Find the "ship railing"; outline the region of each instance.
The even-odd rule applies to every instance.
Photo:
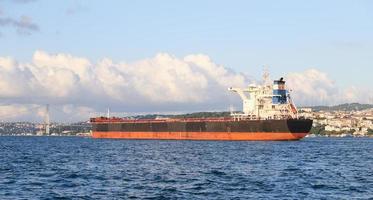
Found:
[[[90,121],[92,123],[150,123],[171,122],[226,122],[233,121],[254,120],[270,120],[275,119],[273,120],[290,119],[305,119],[307,118],[301,116],[297,117],[292,116],[288,115],[284,115],[270,116],[265,118],[261,117],[257,117],[256,115],[251,115],[236,113],[237,114],[232,114],[231,117],[200,118],[184,118],[162,119],[140,119],[118,118],[114,117],[110,118],[102,117],[95,118],[91,118]]]
[[[206,118],[183,118],[163,119],[138,119],[118,118],[114,118],[116,117],[110,118],[103,117],[100,117],[96,118],[91,118],[90,121],[92,123],[150,123],[169,122],[207,122],[205,121],[212,122],[219,122],[232,121],[232,117],[222,117],[210,118],[212,117]]]
[[[256,115],[243,113],[232,113],[231,116],[232,117],[234,121],[249,120],[257,120],[259,119]]]

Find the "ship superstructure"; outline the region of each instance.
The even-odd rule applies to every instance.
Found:
[[[105,117],[91,118],[92,128],[92,138],[99,138],[143,139],[162,139],[185,140],[297,140],[306,136],[312,127],[312,120],[298,118],[297,110],[290,97],[289,91],[285,88],[285,82],[283,78],[276,80],[271,84],[267,71],[263,76],[263,85],[257,85],[252,84],[245,88],[229,88],[230,91],[237,92],[240,96],[243,102],[243,108],[242,112],[232,113],[231,117],[223,118],[198,118],[176,119],[136,119],[109,117]]]
[[[246,88],[235,88],[231,87],[228,90],[238,93],[242,100],[243,104],[243,113],[232,113],[232,117],[236,120],[248,120],[263,119],[261,120],[270,119],[287,119],[291,118],[293,119],[298,118],[297,114],[297,110],[294,104],[291,99],[289,91],[285,88],[285,82],[283,78],[276,80],[271,85],[268,72],[265,72],[263,76],[263,85],[259,85],[251,84]]]

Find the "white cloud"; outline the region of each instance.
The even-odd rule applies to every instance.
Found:
[[[297,72],[289,73],[286,78],[288,86],[293,91],[292,93],[294,97],[296,103],[303,105],[333,105],[337,104],[350,102],[371,103],[369,99],[372,98],[373,93],[372,88],[359,88],[352,86],[345,88],[340,88],[328,77],[326,73],[319,71],[315,69],[310,69],[303,72]]]
[[[247,77],[215,63],[208,56],[199,54],[193,55],[188,55],[183,58],[178,58],[166,53],[160,53],[153,57],[129,63],[123,62],[113,62],[109,57],[94,63],[87,59],[67,54],[52,54],[42,51],[36,51],[30,62],[22,63],[7,57],[0,57],[0,103],[19,105],[26,105],[30,117],[35,116],[39,119],[42,119],[43,106],[47,103],[51,105],[51,118],[62,120],[83,120],[98,112],[104,112],[108,106],[114,112],[138,113],[143,112],[184,112],[214,110],[227,110],[231,104],[240,109],[241,103],[238,95],[230,93],[227,88],[231,86],[238,87],[245,87],[249,82]],[[315,69],[311,69],[303,72],[289,73],[287,77],[288,86],[292,89],[295,103],[302,105],[308,105],[331,104],[349,102],[363,102],[367,94],[372,94],[371,90],[362,90],[355,87],[351,87],[344,90],[339,89],[326,74]],[[26,112],[15,107],[5,108],[3,114],[9,113]]]
[[[33,84],[32,75],[28,69],[29,68],[24,68],[19,66],[17,62],[10,58],[1,58],[0,56],[0,97],[21,97],[27,93],[31,88]]]
[[[216,64],[207,55],[189,55],[183,58],[178,58],[166,53],[160,53],[153,57],[130,63],[119,62],[115,64],[111,59],[106,58],[94,63],[85,58],[76,57],[68,54],[52,54],[42,51],[35,51],[31,62],[25,63],[20,63],[10,58],[0,58],[0,95],[7,103],[30,104],[44,105],[48,103],[56,106],[60,106],[63,111],[73,110],[71,105],[80,112],[82,116],[95,110],[102,110],[109,106],[113,111],[122,112],[151,112],[226,109],[230,101],[239,102],[238,97],[228,93],[227,87],[232,86],[243,87],[247,82],[246,76],[234,72]],[[69,111],[70,115],[77,113]]]
[[[0,105],[0,120],[2,121],[13,120],[24,116],[29,114],[29,110],[26,106],[22,105]]]

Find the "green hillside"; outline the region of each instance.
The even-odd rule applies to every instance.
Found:
[[[308,108],[312,108],[313,111],[318,111],[322,110],[327,111],[358,111],[373,108],[373,105],[371,104],[350,103],[349,103],[344,103],[346,104],[342,104],[333,106],[313,106]]]
[[[145,119],[166,118],[197,118],[218,117],[228,117],[230,116],[230,112],[224,111],[226,112],[200,112],[190,113],[175,115],[169,115],[165,114],[163,115],[157,114],[153,114],[143,115],[133,116],[133,118],[138,119]],[[373,108],[373,104],[348,103],[344,103],[346,104],[342,104],[333,106],[318,106],[306,107],[308,108],[312,108],[313,111],[318,111],[322,110],[327,111],[358,111],[366,109]]]
[[[198,118],[217,117],[228,117],[230,116],[230,112],[194,112],[196,113],[191,113],[175,115],[162,115],[152,114],[135,116],[132,118],[141,119],[146,119],[165,118]]]

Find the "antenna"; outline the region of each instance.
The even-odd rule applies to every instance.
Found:
[[[231,104],[229,108],[230,114],[233,114],[234,110],[234,106],[232,105]]]
[[[266,86],[271,85],[271,83],[269,75],[268,67],[266,66],[264,66],[263,69],[263,76],[262,74],[263,81],[263,85]]]
[[[49,104],[46,104],[46,108],[45,119],[44,124],[45,122],[45,135],[50,135],[50,123],[49,108]]]
[[[107,108],[107,117],[109,120],[110,116],[110,108]]]

